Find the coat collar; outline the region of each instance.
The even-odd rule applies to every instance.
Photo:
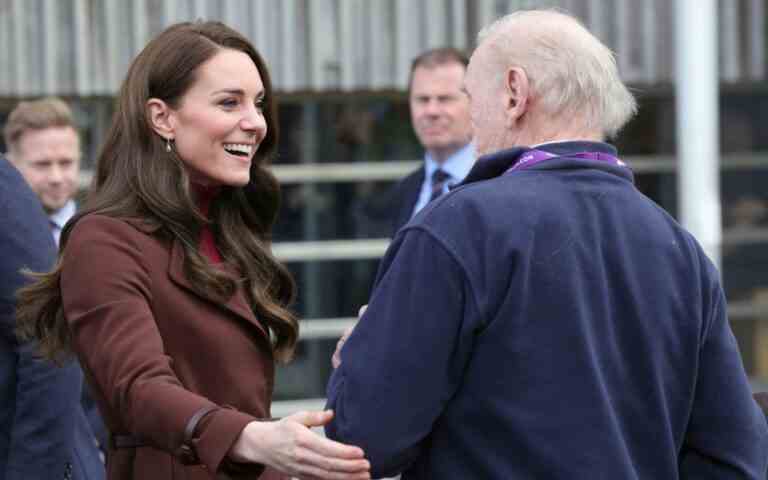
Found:
[[[213,299],[203,296],[202,297],[209,301],[218,305],[256,326],[265,337],[269,340],[269,335],[265,328],[258,320],[246,301],[244,291],[239,285],[236,292],[223,304]],[[169,276],[172,281],[185,288],[197,296],[201,296],[193,287],[184,272],[184,251],[180,240],[173,239],[171,249],[171,255],[169,267]],[[219,265],[231,274],[235,274],[234,269],[224,264]]]
[[[633,177],[629,168],[620,168],[592,161],[568,158],[569,154],[588,151],[606,153],[613,155],[617,154],[616,148],[608,143],[588,141],[566,141],[549,143],[536,146],[535,149],[547,151],[562,157],[534,166],[531,170],[543,170],[585,168],[592,168],[604,170],[632,181]],[[528,147],[515,147],[480,157],[462,185],[493,178],[503,175],[525,153],[532,149]]]

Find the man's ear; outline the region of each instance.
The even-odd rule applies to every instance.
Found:
[[[162,100],[155,98],[150,98],[146,104],[147,115],[150,125],[155,132],[162,137],[168,140],[173,140],[175,135],[172,109]]]
[[[511,129],[520,121],[527,111],[530,92],[530,84],[525,70],[519,67],[510,67],[507,71],[504,77],[504,96],[506,104],[504,105],[506,120],[506,126]]]

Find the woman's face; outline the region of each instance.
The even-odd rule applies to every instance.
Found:
[[[245,186],[249,181],[251,163],[254,155],[267,132],[267,125],[262,109],[265,92],[259,71],[250,57],[242,51],[223,49],[198,67],[195,82],[180,100],[178,109],[169,111],[169,120],[174,136],[176,152],[189,170],[192,181],[206,185]]]

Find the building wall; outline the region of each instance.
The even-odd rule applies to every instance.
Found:
[[[616,52],[622,74],[629,83],[642,84],[670,83],[673,78],[673,1],[661,0],[319,0],[0,0],[0,85],[0,98],[54,94],[73,97],[114,95],[132,57],[161,29],[174,22],[201,18],[222,20],[248,36],[268,60],[278,89],[285,92],[360,91],[401,90],[405,86],[410,60],[426,48],[444,44],[470,50],[479,27],[514,9],[538,6],[559,7],[574,13]],[[765,0],[720,0],[720,37],[721,77],[726,82],[762,81],[766,79]]]

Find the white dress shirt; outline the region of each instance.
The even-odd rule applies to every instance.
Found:
[[[54,239],[57,247],[59,244],[61,233],[66,223],[73,217],[76,212],[76,204],[74,200],[69,200],[62,208],[49,215],[49,219]]]
[[[439,168],[446,172],[450,177],[443,186],[443,193],[448,192],[449,188],[461,182],[468,174],[475,162],[476,158],[475,146],[471,142],[448,157],[443,164],[439,165],[427,152],[425,155],[425,175],[418,198],[411,216],[415,215],[419,211],[429,202],[432,192],[432,174]]]

